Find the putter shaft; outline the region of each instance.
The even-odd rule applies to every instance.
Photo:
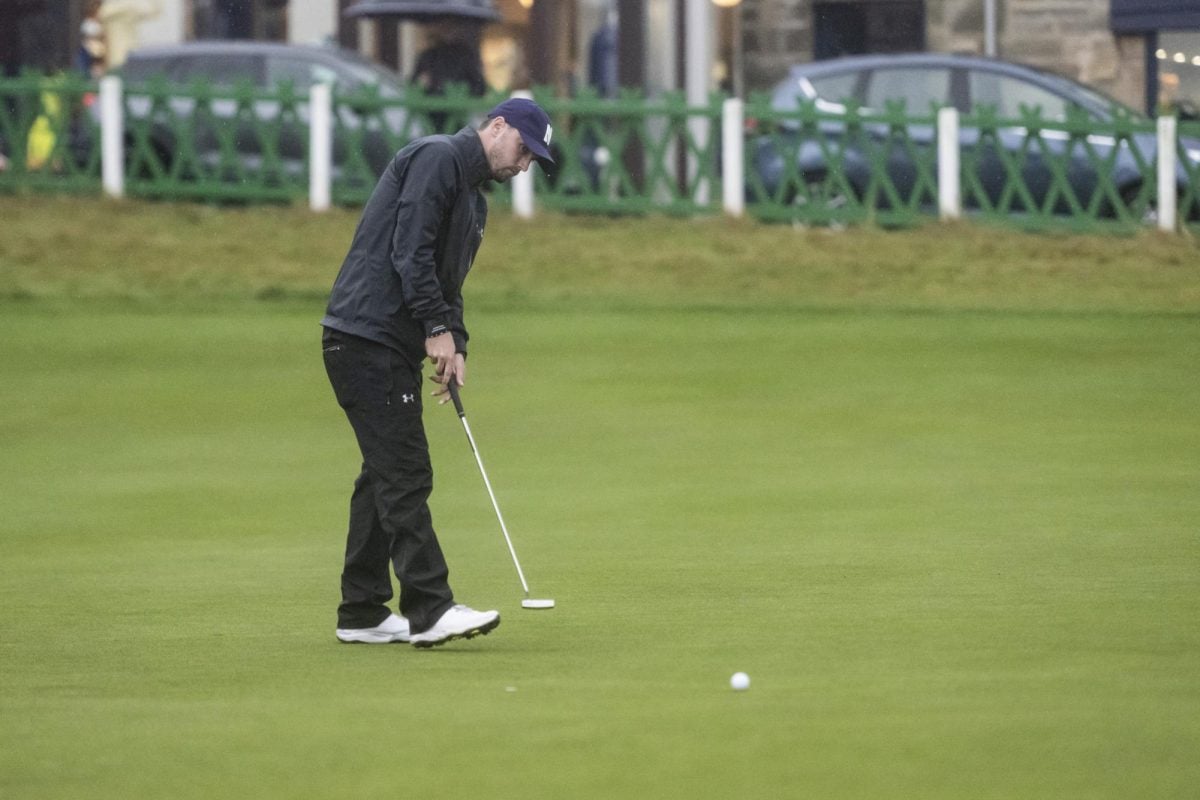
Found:
[[[455,381],[453,376],[448,384],[450,396],[461,421],[485,485],[523,589],[527,600],[529,595],[529,588],[509,534],[477,446],[467,420]]]

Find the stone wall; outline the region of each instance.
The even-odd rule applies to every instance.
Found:
[[[812,0],[743,0],[740,9],[743,40],[744,78],[746,90],[750,92],[767,89],[785,76],[789,64],[812,60]]]

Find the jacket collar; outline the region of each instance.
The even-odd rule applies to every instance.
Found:
[[[466,126],[456,134],[452,138],[463,159],[465,174],[470,184],[476,187],[480,186],[491,177],[491,169],[481,141],[477,131],[472,126]]]

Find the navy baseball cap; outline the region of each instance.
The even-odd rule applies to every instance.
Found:
[[[548,149],[552,135],[552,128],[548,115],[538,104],[531,100],[523,98],[510,98],[494,107],[487,115],[489,119],[502,117],[506,123],[519,131],[526,147],[532,152],[544,169],[555,163]]]

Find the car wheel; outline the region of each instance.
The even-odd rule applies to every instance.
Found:
[[[152,181],[160,179],[158,171],[152,168],[145,158],[140,158],[132,137],[126,137],[124,154],[127,178],[142,181]],[[151,156],[161,169],[161,175],[170,175],[173,165],[173,148],[157,138],[151,138],[149,143]]]

